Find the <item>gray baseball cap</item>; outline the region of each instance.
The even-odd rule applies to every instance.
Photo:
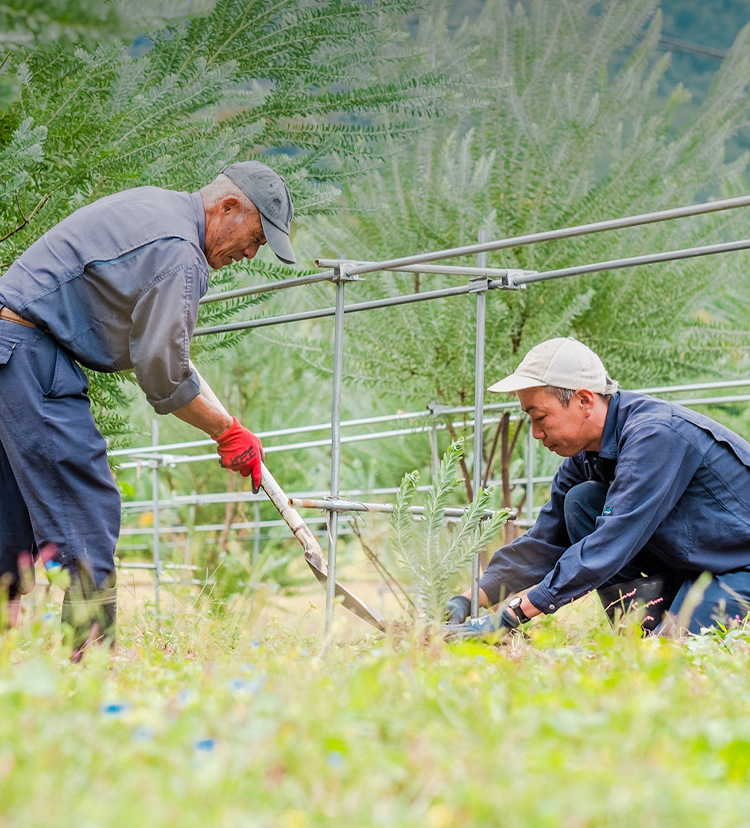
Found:
[[[295,263],[296,259],[289,238],[291,222],[294,214],[294,210],[289,192],[283,177],[264,164],[258,161],[246,161],[232,164],[221,170],[235,185],[239,187],[258,209],[261,215],[261,221],[267,243],[281,261],[290,264]]]

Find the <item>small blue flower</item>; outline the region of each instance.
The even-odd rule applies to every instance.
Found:
[[[41,616],[41,620],[44,622],[57,621],[57,614],[51,611],[47,611]]]
[[[333,769],[337,770],[342,768],[344,764],[344,757],[342,753],[338,751],[332,751],[328,753],[327,760],[327,764]]]
[[[193,747],[196,752],[203,753],[210,753],[214,751],[216,747],[216,740],[212,738],[204,738],[206,739],[201,739],[194,742]]]
[[[256,649],[261,647],[263,643],[257,640],[255,640],[251,642],[251,646]]]
[[[105,703],[101,704],[99,709],[101,714],[107,717],[116,718],[125,714],[129,709],[129,704],[122,702],[112,702],[110,703]]]

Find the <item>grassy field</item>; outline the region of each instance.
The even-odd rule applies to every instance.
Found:
[[[322,607],[308,613],[285,612],[280,602],[261,609],[258,601],[216,611],[178,599],[160,622],[138,605],[124,611],[117,654],[92,653],[82,666],[69,664],[51,607],[39,605],[22,628],[6,633],[0,644],[0,825],[85,828],[146,826],[303,828],[307,826],[565,826],[739,826],[750,820],[750,633],[743,630],[681,642],[640,639],[633,627],[614,635],[593,597],[530,626],[530,637],[497,644],[422,642],[409,632],[399,640],[372,635],[339,613],[334,639],[327,647],[321,637]]]

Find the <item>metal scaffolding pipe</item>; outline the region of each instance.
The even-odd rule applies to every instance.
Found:
[[[388,268],[388,272],[425,274],[426,275],[455,275],[496,279],[506,277],[508,270],[503,268],[490,268],[485,265],[476,267],[464,266],[432,265],[409,265],[398,267]],[[347,260],[348,267],[355,268],[363,266],[367,267],[378,264],[378,262],[353,260]],[[316,265],[323,267],[331,267],[338,261],[330,259],[315,259]],[[484,255],[486,263],[486,253],[479,253],[480,257]]]
[[[123,462],[117,465],[119,469],[131,469],[146,465],[175,466],[197,462],[216,461],[215,453],[195,455],[162,455],[155,449],[151,452],[146,448],[139,449],[140,461]],[[438,423],[393,430],[352,435],[340,438],[340,444],[347,444],[372,441],[392,437],[401,437],[423,433],[433,430],[446,430],[446,423]],[[750,401],[750,395],[730,395],[672,400],[671,402],[687,406],[712,405]],[[331,438],[321,438],[321,439],[271,446],[264,448],[265,454],[316,448],[328,448],[331,444]],[[455,427],[474,427],[474,419],[452,423]],[[484,419],[484,426],[498,422],[496,418]],[[743,380],[742,386],[750,383]],[[513,407],[518,407],[518,403],[512,403]]]
[[[750,238],[731,242],[615,260],[536,273],[523,271],[515,273],[510,286],[505,280],[494,280],[489,283],[489,289],[503,289],[509,287],[522,287],[528,284],[578,275],[666,262],[736,251],[750,248]],[[206,327],[197,329],[194,335],[206,335],[241,330],[246,330],[306,320],[335,316],[336,308],[324,308],[315,310]],[[343,313],[354,313],[387,307],[404,305],[476,292],[476,285],[469,283],[465,285],[427,292],[403,295],[344,306]],[[352,267],[350,272],[355,272],[358,268]]]
[[[559,229],[459,247],[391,259],[366,265],[350,267],[349,274],[354,275],[406,266],[509,248],[643,225],[737,208],[750,206],[750,195],[743,196],[664,210]]]
[[[349,270],[352,275],[385,270],[400,270],[404,272],[441,273],[448,275],[474,275],[503,277],[506,270],[493,268],[483,272],[476,268],[451,267],[430,269],[415,267],[420,264],[450,258],[591,234],[743,207],[750,206],[750,196],[741,196],[735,198],[720,200],[633,216],[503,239],[377,262],[353,262]],[[204,304],[283,290],[299,286],[332,280],[335,276],[338,260],[321,258],[316,260],[316,264],[330,269],[318,274],[308,274],[282,281],[246,287],[202,297],[199,304]]]
[[[485,276],[484,280],[474,280],[481,288],[476,294],[475,349],[474,427],[473,480],[473,499],[478,498],[482,480],[483,421],[485,382],[486,299],[490,281]],[[478,552],[472,560],[471,581],[471,616],[477,617],[479,609],[480,556]],[[479,252],[478,257],[478,270],[486,269],[487,257],[486,252]],[[486,240],[486,234],[483,228],[478,233],[478,240],[480,244]]]
[[[334,316],[337,308],[333,307],[278,316],[261,318],[244,322],[232,323],[196,329],[195,335],[205,335],[257,328]],[[392,306],[403,305],[466,294],[473,292],[475,288],[470,284],[450,288],[420,293],[411,294],[354,304],[344,307],[342,313],[353,313]]]
[[[371,503],[355,501],[344,498],[334,498],[316,499],[289,497],[290,504],[296,507],[323,510],[329,512],[366,512],[392,514],[395,504]],[[443,510],[444,517],[462,518],[470,507],[466,507],[448,507]],[[425,514],[425,507],[419,506],[412,506],[407,508],[408,512],[414,515],[420,516]],[[487,509],[482,512],[483,516],[489,518],[496,514],[496,510]],[[510,520],[514,519],[516,510],[512,510]]]
[[[199,304],[205,304],[278,291],[291,288],[330,280],[331,276],[327,274],[315,273],[276,282],[271,282],[203,296],[199,301]]]
[[[332,390],[331,439],[331,497],[338,497],[340,488],[341,440],[341,407],[343,376],[344,319],[345,281],[344,274],[339,273],[339,279],[336,285],[336,299],[334,329],[334,344]],[[328,541],[328,559],[327,563],[325,629],[326,637],[332,633],[334,608],[338,533],[338,512],[331,512],[329,521],[330,531]]]
[[[135,447],[111,450],[107,453],[112,457],[142,455],[145,460],[152,459],[159,453],[205,446],[214,446],[216,442],[209,438],[201,440],[189,441],[144,447]],[[750,386],[750,379],[741,379],[677,385],[673,386],[658,386],[630,389],[639,393],[656,394]],[[387,422],[424,418],[433,418],[437,415],[428,409],[418,411],[392,414],[342,421],[341,429]],[[261,439],[284,436],[322,430],[330,430],[332,424],[329,422],[268,431],[256,432]],[[509,402],[495,403],[486,403],[483,408],[486,412],[519,408],[518,400]],[[474,406],[454,406],[441,409],[440,414],[444,416],[474,412]],[[728,396],[720,398],[710,398],[711,402],[745,401],[745,397],[735,396]],[[709,398],[698,398],[690,401],[680,400],[674,401],[683,404],[701,403]],[[298,448],[298,443],[280,447],[271,447],[269,451],[289,448]],[[201,459],[215,459],[216,454],[200,455]],[[131,468],[135,466],[121,464],[120,468]],[[327,445],[326,441],[315,445]],[[354,438],[341,438],[346,441]]]
[[[731,242],[652,254],[554,270],[532,274],[524,274],[515,277],[513,281],[514,285],[522,285],[583,274],[634,267],[651,264],[717,254],[736,251],[750,248],[750,238]],[[504,283],[497,283],[496,287],[504,287]]]

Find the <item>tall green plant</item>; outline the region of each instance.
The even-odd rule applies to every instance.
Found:
[[[413,503],[420,475],[416,470],[404,476],[397,495],[391,522],[393,545],[394,550],[414,579],[420,603],[428,620],[434,622],[440,621],[445,604],[449,596],[456,576],[474,556],[485,549],[508,518],[509,510],[496,511],[492,517],[485,520],[484,513],[490,503],[492,489],[480,490],[450,537],[444,527],[444,512],[459,484],[456,475],[463,448],[463,440],[457,440],[444,454],[432,485],[426,496],[423,516],[415,523],[409,508]]]

